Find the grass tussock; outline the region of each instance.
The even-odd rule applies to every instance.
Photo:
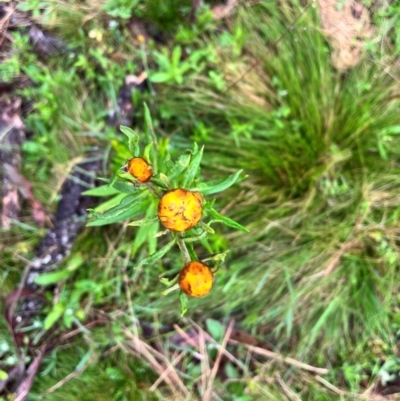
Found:
[[[220,199],[234,217],[252,229],[250,234],[236,234],[229,238],[232,254],[226,269],[218,274],[220,290],[205,300],[209,308],[217,307],[241,317],[243,325],[279,342],[278,348],[291,350],[311,360],[319,360],[324,354],[332,364],[340,363],[342,351],[377,336],[390,343],[394,341],[392,325],[393,302],[397,289],[395,278],[398,270],[397,217],[399,211],[398,184],[398,167],[394,160],[399,151],[395,133],[398,129],[398,83],[374,54],[366,54],[355,68],[344,72],[336,71],[332,65],[328,44],[319,25],[318,14],[313,8],[297,8],[287,3],[273,4],[269,3],[250,7],[240,7],[235,18],[228,22],[231,32],[246,32],[240,56],[234,47],[223,47],[219,36],[209,39],[214,47],[218,61],[212,68],[225,78],[225,87],[219,91],[208,80],[196,76],[177,89],[172,86],[159,89],[170,108],[178,110],[182,130],[205,143],[209,159],[204,164],[203,174],[240,167],[250,176],[229,199]],[[158,102],[161,112],[165,106]],[[314,351],[318,343],[318,356]]]

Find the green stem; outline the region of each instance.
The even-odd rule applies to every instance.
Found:
[[[184,241],[180,234],[177,234],[177,243],[181,251],[184,261],[185,264],[189,263],[191,260],[190,254]]]
[[[161,198],[161,195],[152,183],[149,182],[145,183],[145,184],[151,192],[152,192],[159,198]]]

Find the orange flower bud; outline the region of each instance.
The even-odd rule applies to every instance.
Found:
[[[175,189],[166,193],[160,200],[158,207],[158,216],[162,225],[170,230],[178,232],[186,231],[194,227],[200,220],[202,212],[202,199],[201,194],[197,192],[193,192],[183,189]]]
[[[214,278],[213,273],[209,267],[203,263],[196,261],[191,261],[184,266],[180,272],[179,277],[179,285],[182,291],[188,295],[194,297],[203,297],[209,293],[213,285]]]
[[[151,165],[144,159],[140,157],[134,157],[128,161],[127,168],[127,172],[129,173],[139,181],[139,182],[144,183],[149,181],[152,177],[153,170],[152,169]]]

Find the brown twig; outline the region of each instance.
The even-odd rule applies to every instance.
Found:
[[[299,361],[294,359],[290,357],[284,357],[283,355],[270,351],[266,350],[262,348],[250,345],[244,344],[238,341],[233,340],[229,340],[230,343],[241,345],[247,348],[256,354],[282,362],[291,365],[300,369],[304,370],[320,375],[324,375],[329,373],[329,369],[316,367]]]
[[[211,394],[213,387],[213,383],[218,371],[218,369],[220,365],[223,353],[223,350],[225,350],[234,327],[234,320],[231,320],[231,321],[226,331],[222,342],[221,347],[218,352],[217,357],[214,364],[210,375],[208,379],[207,387],[205,391],[203,400],[206,401],[211,401]]]

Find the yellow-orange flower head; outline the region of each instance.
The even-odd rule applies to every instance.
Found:
[[[139,181],[139,182],[144,183],[148,182],[152,177],[153,170],[152,169],[151,165],[144,159],[140,157],[134,157],[128,161],[127,168],[127,172],[129,173]]]
[[[173,231],[180,232],[186,231],[194,227],[200,220],[202,212],[202,198],[200,193],[190,191],[183,189],[173,189],[165,194],[160,200],[158,207],[158,216],[162,225],[167,228]]]
[[[182,291],[188,295],[194,297],[202,297],[207,295],[210,291],[213,285],[214,278],[213,273],[209,267],[203,263],[196,261],[191,261],[184,266],[180,272],[179,277],[179,285]]]

